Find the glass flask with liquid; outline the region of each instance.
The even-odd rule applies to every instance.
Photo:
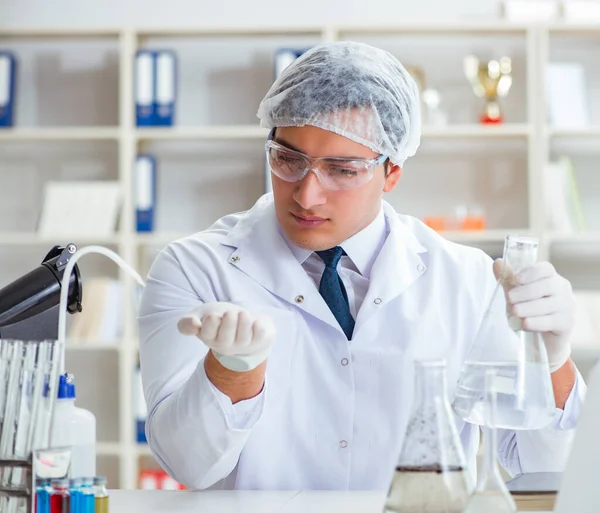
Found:
[[[486,373],[485,379],[486,383],[486,424],[483,428],[483,440],[484,458],[482,468],[478,475],[476,487],[465,508],[465,513],[517,513],[517,507],[503,480],[498,467],[497,454],[497,430],[495,426],[495,418],[497,402],[496,392],[494,388],[496,373],[494,369],[489,369]]]
[[[384,508],[384,513],[462,513],[473,488],[470,475],[466,466],[465,458],[447,396],[446,365],[445,361],[416,361],[415,366],[415,388],[413,413],[409,421],[401,453],[392,480]]]
[[[494,370],[494,385],[497,395],[497,406],[495,418],[495,427],[507,429],[538,429],[546,426],[554,419],[555,405],[546,349],[540,333],[522,330],[522,320],[511,315],[504,292],[515,286],[518,273],[536,263],[539,243],[537,238],[509,235],[505,240],[503,259],[495,264],[499,269],[497,282],[470,351],[465,360],[457,386],[453,403],[453,410],[467,422],[480,425],[485,424],[485,379],[487,370]]]

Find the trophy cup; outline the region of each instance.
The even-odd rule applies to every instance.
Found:
[[[475,95],[479,97],[484,97],[486,101],[484,111],[480,119],[481,123],[488,124],[498,124],[504,122],[498,102],[498,98],[506,96],[509,91],[512,84],[512,64],[511,59],[507,57],[503,57],[499,60],[491,60],[485,63],[480,61],[476,56],[470,55],[464,58],[463,66],[465,75],[472,85]]]

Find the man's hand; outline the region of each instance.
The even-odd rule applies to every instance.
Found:
[[[515,277],[508,268],[504,274],[503,284],[510,314],[521,319],[523,329],[527,331],[541,332],[547,350],[551,372],[558,370],[567,362],[571,353],[570,336],[573,330],[575,321],[575,299],[570,282],[558,274],[553,265],[548,262],[541,262],[522,270]],[[497,279],[501,276],[504,264],[502,258],[494,261],[494,273]]]
[[[275,337],[275,327],[271,320],[264,316],[254,314],[232,303],[224,302],[213,302],[204,304],[183,317],[178,322],[178,328],[181,333],[187,335],[195,335],[211,349],[216,359],[225,367],[233,371],[242,372],[252,370],[262,363],[267,357]]]

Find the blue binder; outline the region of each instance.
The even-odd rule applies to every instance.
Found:
[[[156,76],[155,74],[156,85],[154,101],[155,125],[160,126],[172,126],[174,121],[174,115],[177,92],[177,57],[174,51],[168,50],[159,50],[154,53]]]
[[[274,71],[275,79],[277,79],[285,69],[299,57],[308,50],[307,49],[289,48],[281,48],[276,51],[274,61]]]
[[[154,231],[155,223],[156,188],[156,160],[153,156],[144,154],[139,154],[136,159],[134,170],[134,184],[135,198],[136,220],[136,228],[137,232],[150,232]]]
[[[12,127],[14,122],[16,79],[16,56],[10,52],[4,51],[0,51],[0,127]]]
[[[155,122],[154,100],[155,94],[155,61],[153,52],[146,50],[141,50],[136,53],[135,68],[135,92],[136,114],[136,126],[153,126]]]

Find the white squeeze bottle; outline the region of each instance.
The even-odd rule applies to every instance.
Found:
[[[96,476],[96,417],[89,411],[75,406],[76,393],[72,375],[65,374],[60,376],[57,399],[55,406],[52,428],[52,438],[51,447],[55,448],[62,447],[71,447],[71,478],[88,478]]]

